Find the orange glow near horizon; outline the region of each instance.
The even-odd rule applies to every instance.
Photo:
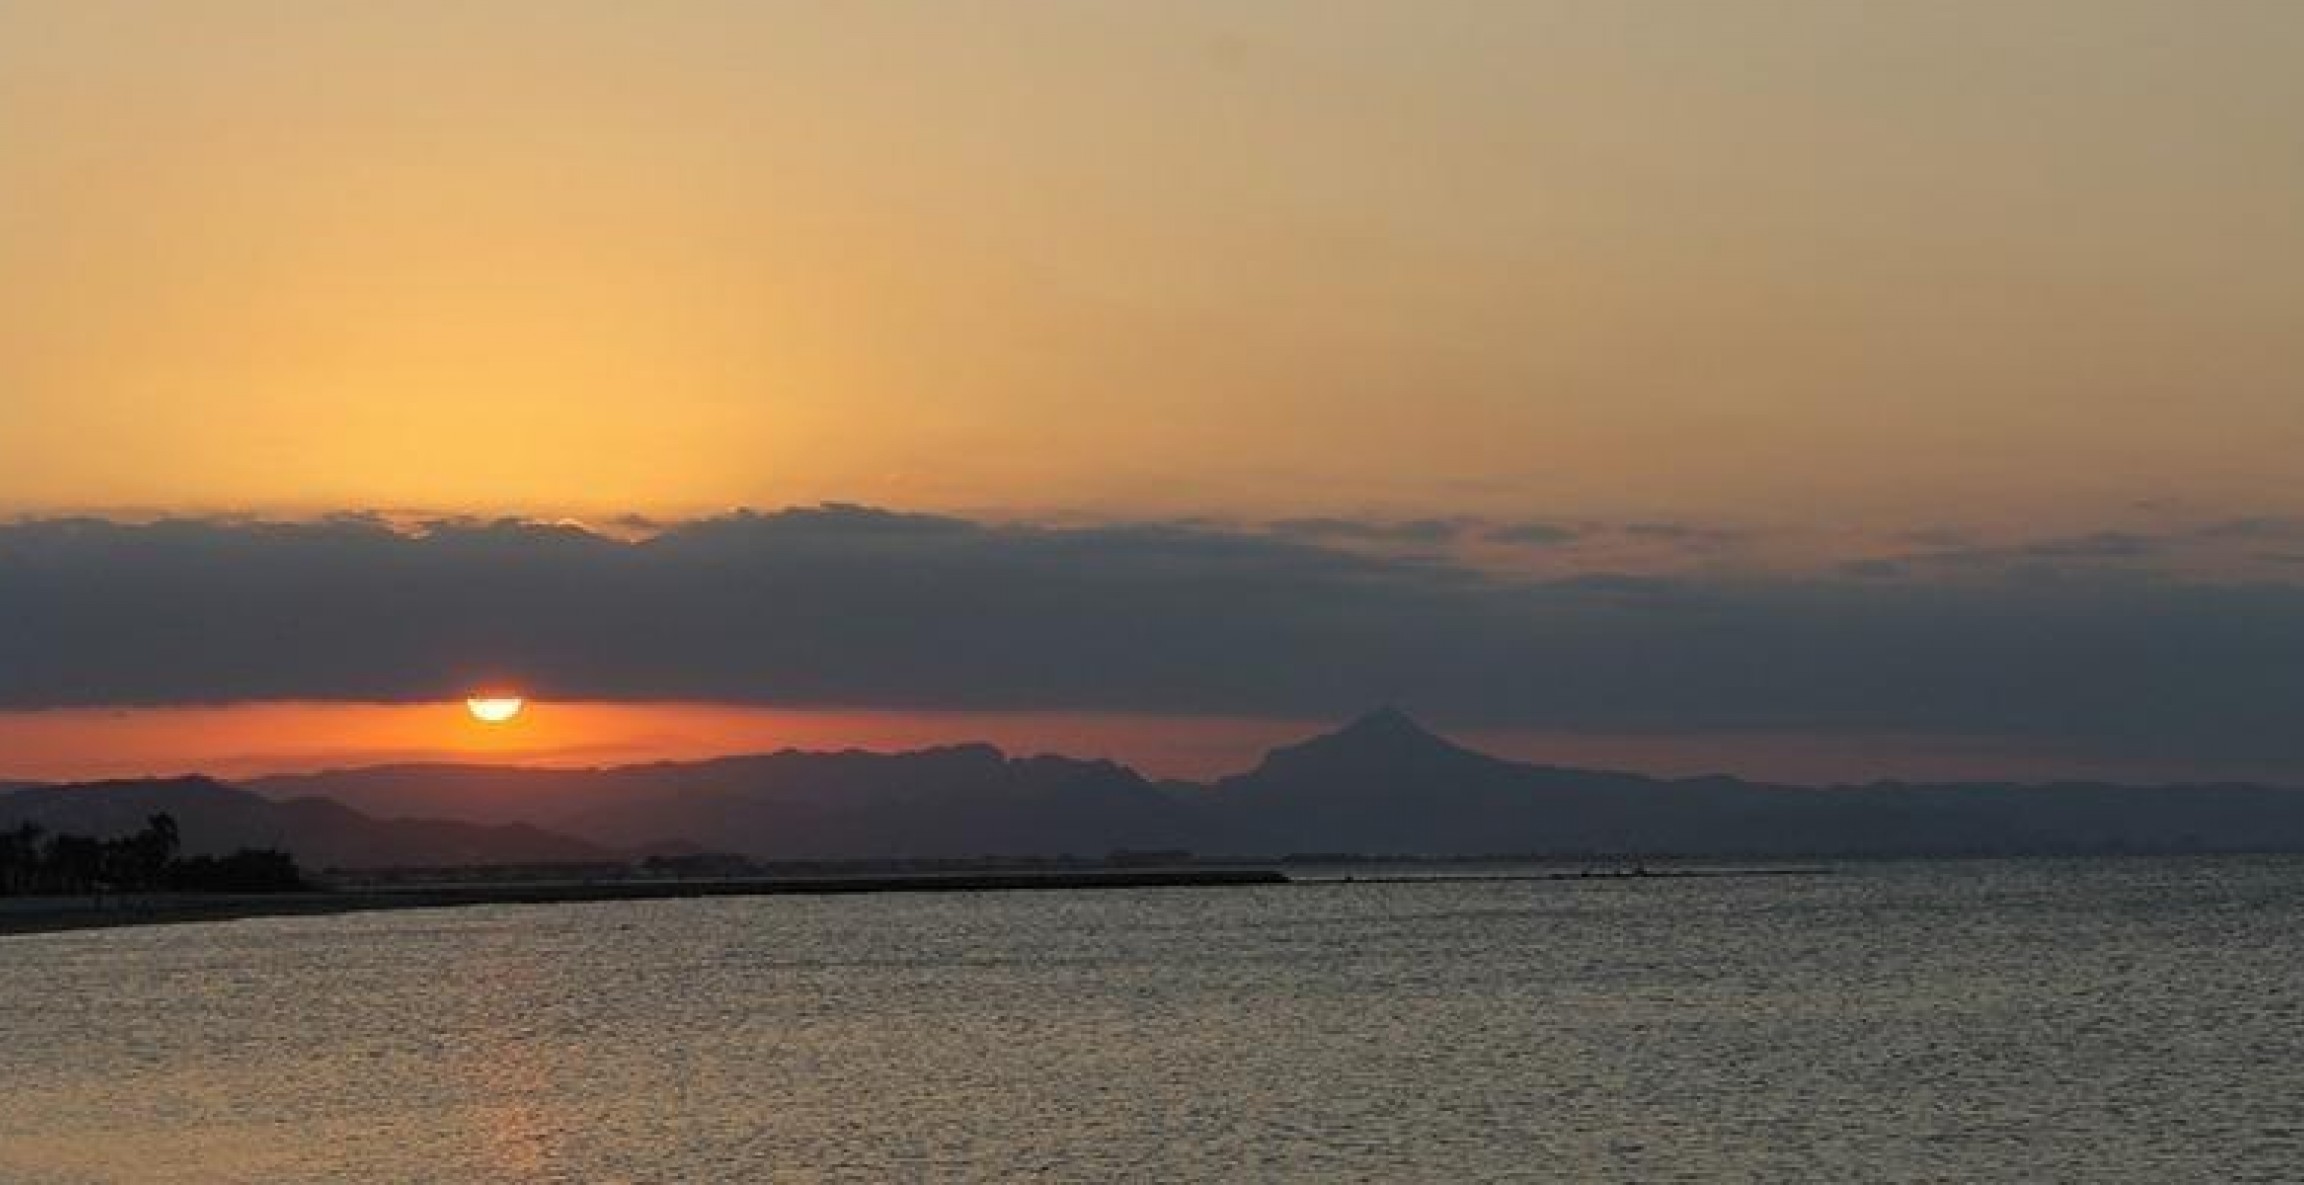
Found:
[[[213,706],[0,711],[0,780],[71,781],[203,773],[226,779],[394,763],[439,762],[578,767],[699,759],[788,749],[897,751],[971,742],[990,743],[1013,755],[1052,754],[1118,760],[1153,778],[1210,779],[1247,771],[1268,751],[1334,728],[1342,721],[1051,712],[927,712],[773,707],[685,702],[551,702],[548,711],[527,711],[510,724],[482,724],[461,700],[406,704],[279,702]],[[2128,780],[2187,776],[2185,771],[2102,765],[1922,736],[1808,737],[1767,733],[1690,735],[1574,734],[1521,729],[1459,730],[1431,721],[1453,740],[1481,751],[1540,763],[1680,776],[1721,773],[1799,783],[1855,782],[1887,777],[1926,779],[2098,777]],[[2226,775],[2236,780],[2280,780],[2276,771],[2234,767]]]
[[[476,762],[566,767],[693,759],[793,748],[893,750],[982,741],[1016,753],[1056,752],[1129,761],[1152,775],[1200,776],[1237,771],[1239,759],[1303,737],[1322,726],[1313,722],[1225,720],[1046,712],[920,712],[789,708],[682,702],[553,701],[542,711],[531,700],[501,723],[487,723],[480,710],[501,711],[511,696],[474,696],[471,700],[404,704],[276,702],[205,706],[0,711],[0,779],[69,780],[198,772],[229,777],[401,762]]]

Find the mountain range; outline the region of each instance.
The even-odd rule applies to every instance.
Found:
[[[724,850],[763,860],[1098,856],[1123,848],[1269,857],[1308,852],[1380,855],[1813,856],[2304,850],[2304,791],[2241,785],[2142,787],[1987,783],[1806,788],[1719,777],[1674,780],[1509,761],[1462,748],[1389,708],[1267,756],[1252,770],[1208,784],[1155,782],[1118,763],[1056,756],[1012,757],[983,744],[900,753],[791,751],[700,761],[567,770],[474,765],[394,765],[222,783],[199,777],[34,787],[0,794],[0,828],[31,820],[56,831],[103,834],[131,831],[159,809],[176,814],[191,851],[281,845],[312,867],[499,865],[628,859],[642,852]]]
[[[202,776],[30,787],[0,794],[0,831],[30,822],[56,833],[110,837],[138,831],[152,815],[165,812],[176,818],[187,854],[220,855],[242,848],[281,848],[312,868],[354,868],[572,863],[618,858],[603,847],[520,823],[486,825],[447,819],[379,818],[318,796],[276,800]]]

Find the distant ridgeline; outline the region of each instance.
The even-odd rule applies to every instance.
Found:
[[[1267,756],[1252,770],[1208,784],[1151,781],[1118,763],[1053,756],[1015,758],[982,744],[892,754],[787,752],[703,761],[575,770],[472,765],[403,765],[254,780],[233,787],[203,777],[38,787],[0,793],[0,831],[26,820],[62,833],[120,837],[162,810],[182,822],[185,850],[221,855],[239,848],[287,849],[313,869],[634,866],[656,876],[721,875],[752,864],[1123,858],[1276,859],[1303,852],[1444,859],[1487,856],[1767,858],[2304,851],[2304,791],[2245,785],[2137,787],[2091,784],[1876,785],[1814,789],[1719,777],[1674,780],[1509,761],[1465,750],[1390,709]]]
[[[109,839],[69,834],[48,834],[39,823],[23,822],[0,834],[0,895],[76,895],[100,892],[275,892],[302,889],[306,882],[292,857],[278,850],[242,849],[225,856],[181,856],[179,827],[172,815],[161,813],[149,817],[141,831]]]

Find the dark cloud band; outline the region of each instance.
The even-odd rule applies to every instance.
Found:
[[[308,522],[39,520],[0,526],[0,706],[21,708],[281,699],[408,700],[450,697],[482,682],[509,681],[542,695],[917,708],[1112,710],[1330,716],[1397,699],[1459,723],[1618,731],[1760,729],[1972,735],[2067,752],[2304,763],[2304,590],[2272,582],[2193,583],[2109,569],[1933,578],[1923,565],[1813,578],[1514,578],[1431,556],[1396,558],[1331,543],[1339,529],[1233,530],[1203,525],[1019,526],[839,506],[674,523],[636,540],[529,522],[449,521],[410,533],[359,515]]]

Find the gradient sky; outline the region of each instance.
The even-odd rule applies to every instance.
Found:
[[[942,3],[825,4],[10,2],[0,15],[0,435],[11,447],[0,503],[21,507],[673,511],[839,499],[936,507],[1228,511],[1349,506],[1808,514],[1820,496],[1845,512],[1934,518],[2089,514],[2143,495],[2304,510],[2292,468],[2304,434],[2297,384],[2304,299],[2304,8],[2284,1],[1980,0],[1974,3]]]
[[[1702,579],[1707,597],[1822,580],[1851,606],[1930,606],[1929,588],[2078,580],[2100,606],[2141,582],[2286,600],[2304,560],[2304,14],[2287,0],[1852,2],[679,3],[0,0],[0,516],[287,520],[376,511],[398,522],[568,516],[626,538],[744,507],[856,503],[1054,530],[1167,529],[1519,583],[1627,576]],[[566,678],[571,698],[923,713],[1135,713],[1167,735],[1179,711],[1232,738],[1412,690],[1467,726],[1550,738],[1649,735],[1663,765],[1813,771],[1803,754],[1913,732],[2030,767],[2139,768],[2304,775],[2304,755],[2202,727],[2148,757],[2107,745],[2133,714],[2050,707],[2047,735],[1911,703],[1848,719],[1788,692],[1763,721],[1670,695],[1610,713],[1475,709],[1478,687],[1362,654],[1363,680],[1321,697],[1158,683],[1095,705],[944,695],[912,676],[818,696],[597,670]],[[77,733],[37,709],[215,702],[440,702],[455,672],[253,678],[187,663],[216,679],[209,693],[115,665],[116,682],[0,675],[19,744],[55,757]],[[2236,678],[2258,696],[2293,690],[2264,671],[2166,664],[2125,668],[2139,688]],[[2160,602],[2109,637],[2181,637],[2213,598]],[[177,555],[148,538],[77,572],[94,583]],[[0,583],[45,569],[37,530],[0,541]],[[2103,674],[2070,662],[2025,676],[2051,706]],[[0,629],[0,659],[71,631],[23,615]],[[1882,773],[1931,749],[1873,746],[1832,772]],[[61,614],[69,597],[42,584],[20,598]],[[1230,616],[1172,622],[1204,643]],[[1883,610],[1878,636],[1931,629]],[[2066,612],[2016,595],[1993,614]],[[1754,728],[1781,739],[1781,762],[1749,744]],[[168,734],[124,716],[117,740]],[[1050,743],[1112,737],[1074,723]]]

